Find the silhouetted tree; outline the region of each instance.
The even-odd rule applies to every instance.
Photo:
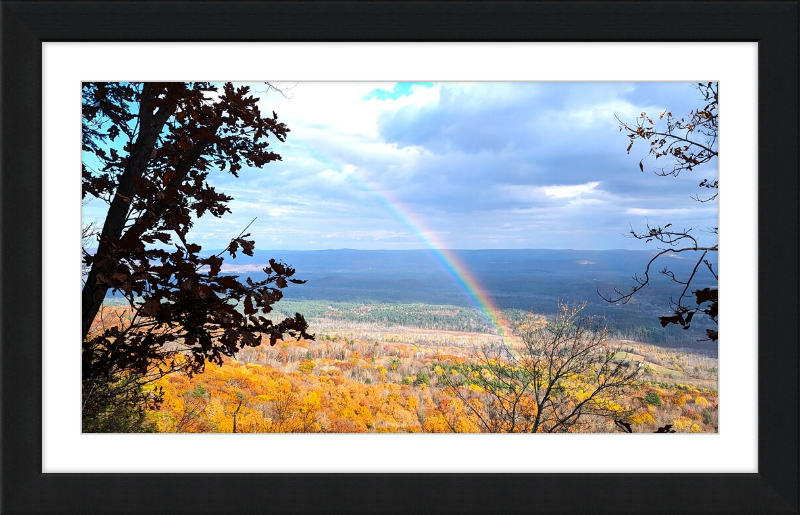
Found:
[[[650,283],[652,269],[662,256],[674,254],[691,255],[694,265],[688,275],[678,276],[666,266],[659,272],[680,286],[680,295],[669,299],[671,314],[659,317],[662,327],[675,323],[689,330],[693,318],[698,314],[703,315],[716,325],[718,321],[718,287],[697,287],[699,274],[704,273],[707,280],[718,283],[718,273],[708,255],[718,253],[718,227],[706,228],[713,243],[704,245],[694,228],[675,229],[671,222],[664,225],[647,226],[645,231],[631,230],[631,237],[648,242],[654,241],[661,244],[657,253],[647,262],[643,276],[635,275],[633,288],[626,293],[616,289],[613,296],[600,295],[606,301],[627,303],[635,294]],[[718,82],[698,83],[696,87],[702,97],[703,105],[681,118],[675,117],[672,112],[664,111],[655,121],[644,112],[632,124],[619,120],[620,128],[631,140],[626,150],[629,154],[636,141],[649,142],[648,154],[640,161],[639,168],[643,173],[645,159],[651,157],[655,160],[663,158],[667,163],[654,171],[658,176],[677,176],[683,172],[694,172],[695,168],[710,162],[718,157]],[[693,196],[694,200],[701,203],[714,202],[718,199],[718,178],[711,179],[707,177],[700,179],[699,186],[706,194]],[[706,329],[707,338],[714,341],[718,340],[718,332],[714,329]]]
[[[196,83],[84,83],[82,90],[83,198],[99,198],[110,205],[96,240],[96,252],[83,248],[85,277],[82,293],[84,416],[101,412],[107,404],[93,394],[116,383],[130,384],[130,377],[137,386],[171,371],[201,372],[207,360],[219,363],[245,346],[259,346],[264,335],[273,346],[282,337],[309,338],[306,320],[299,314],[275,323],[267,317],[289,283],[303,283],[292,277],[296,270],[272,259],[264,271],[268,278],[258,281],[220,274],[225,253],[234,258],[239,251],[253,256],[254,243],[244,231],[232,239],[223,253],[201,255],[202,247],[187,240],[195,219],[209,214],[218,218],[228,211],[229,197],[206,182],[211,171],[228,172],[237,177],[243,166],[259,168],[280,158],[266,142],[270,135],[282,143],[290,130],[273,115],[263,116],[249,87]],[[109,291],[123,296],[128,307],[98,316]]]

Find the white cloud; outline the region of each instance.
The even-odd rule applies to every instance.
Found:
[[[423,88],[412,87],[412,94],[395,99],[381,100],[376,99],[362,100],[368,93],[376,89],[392,89],[395,83],[321,82],[305,82],[301,83],[275,83],[278,88],[292,87],[289,100],[273,93],[260,100],[260,106],[264,112],[277,111],[279,119],[288,125],[292,131],[288,138],[302,137],[303,133],[314,128],[325,129],[336,128],[333,134],[346,135],[355,135],[363,138],[378,139],[377,120],[381,113],[395,110],[408,106],[418,107],[439,100],[439,87]]]
[[[670,216],[687,214],[694,211],[687,208],[656,209],[644,208],[630,208],[626,210],[626,214],[641,216]]]
[[[598,180],[594,182],[589,182],[585,184],[571,185],[561,185],[547,186],[542,188],[546,195],[556,198],[570,198],[579,197],[584,194],[591,193],[595,190],[600,183]]]
[[[322,171],[317,174],[320,178],[329,179],[334,179],[334,180],[342,178],[342,174],[328,168]]]
[[[715,226],[716,205],[696,206],[686,193],[685,199],[675,196],[697,185],[693,177],[665,180],[638,173],[638,156],[624,154],[627,141],[616,129],[615,113],[628,120],[664,97],[650,85],[606,83],[447,83],[430,87],[414,86],[396,98],[382,94],[365,100],[376,88],[391,92],[395,83],[310,82],[275,85],[292,87],[289,100],[272,91],[259,102],[263,113],[275,111],[290,130],[286,143],[270,142],[283,159],[260,170],[243,169],[238,180],[224,174],[212,174],[219,191],[233,195],[232,213],[221,221],[206,216],[194,227],[198,234],[224,240],[258,216],[258,222],[250,229],[257,240],[284,248],[419,248],[425,245],[418,234],[423,226],[431,232],[425,235],[451,248],[510,247],[620,247],[627,242],[619,236],[647,215],[699,226]],[[404,215],[420,225],[415,229],[408,228]],[[255,84],[254,93],[262,93],[265,87]]]

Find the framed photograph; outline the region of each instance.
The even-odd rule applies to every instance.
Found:
[[[290,2],[2,2],[2,324],[2,510],[6,513],[551,513],[794,513],[798,512],[798,3]],[[114,197],[98,168],[115,174],[123,146],[111,142],[130,105],[153,103],[153,117],[178,95],[180,107],[149,156],[154,203],[132,201],[126,230],[159,211],[162,226],[145,229],[124,259],[143,275],[139,283],[97,263],[113,254],[84,230],[92,213],[107,214],[80,193],[77,169],[82,160],[84,195]],[[613,251],[611,220],[637,216],[633,240],[698,241],[694,228],[665,226],[657,214],[706,227],[700,258],[684,264],[680,243],[658,258],[671,261],[660,275],[690,293],[673,298],[659,337],[680,347],[688,335],[713,341],[714,352],[673,354],[638,343],[642,325],[626,324],[625,283],[613,294],[628,251]],[[197,224],[206,252],[189,240],[180,205],[163,207],[188,144],[211,136],[187,134],[207,121],[284,140],[295,129],[298,142],[276,150],[296,173],[263,189],[246,168],[278,159],[244,135],[220,138],[204,159],[241,173],[242,188],[221,183],[238,201],[226,226]],[[144,422],[115,395],[138,383],[151,372],[137,363],[187,369],[194,357],[217,362],[202,380],[158,372],[159,411]],[[570,301],[591,283],[594,302],[551,316],[512,283],[529,282],[536,272],[553,278],[537,284],[541,299],[570,283]],[[644,190],[643,173],[667,161],[661,173],[708,194],[680,203]],[[326,393],[284,407],[277,392],[242,387],[267,374]],[[205,164],[191,166],[193,211],[222,210],[227,200],[204,182]],[[572,334],[596,310],[619,326],[607,335],[595,327],[550,351],[536,347],[553,334]],[[326,355],[306,341],[296,347],[260,345],[253,335],[288,334],[302,340],[313,330],[325,340]],[[553,364],[585,362],[537,393],[543,355]],[[292,271],[250,250],[250,232],[298,270],[295,285]],[[127,322],[140,345],[116,354],[109,342]],[[247,94],[244,84],[275,98],[254,118]],[[86,315],[88,283],[97,286],[96,304],[108,307],[108,318]],[[272,233],[249,221],[263,214],[295,230]],[[180,311],[189,300],[216,306],[195,328],[196,308]],[[353,304],[354,294],[380,284],[383,297]],[[354,434],[385,432],[516,432],[552,434]],[[153,92],[130,80],[189,85]],[[648,312],[650,289],[633,297],[640,314]],[[288,284],[284,309],[264,318]],[[107,361],[124,375],[91,374]],[[714,172],[707,177],[679,175],[701,165]],[[251,257],[223,265],[220,256],[239,252]],[[81,304],[76,284],[79,261],[84,265]],[[362,393],[369,391],[386,400],[383,410]],[[667,100],[682,112],[654,112]],[[265,211],[257,202],[267,194],[276,208]],[[344,416],[362,404],[369,417]],[[83,356],[71,343],[83,331]],[[361,399],[348,408],[345,390]],[[239,392],[222,399],[233,380]],[[605,337],[627,346],[606,347]]]

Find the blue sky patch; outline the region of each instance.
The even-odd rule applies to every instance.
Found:
[[[411,94],[412,87],[415,85],[422,87],[429,88],[434,86],[434,84],[430,82],[399,82],[394,85],[393,90],[388,90],[379,88],[372,91],[363,97],[365,101],[375,98],[379,100],[395,100],[403,96],[407,96]]]

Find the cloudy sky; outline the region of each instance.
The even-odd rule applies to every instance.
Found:
[[[639,141],[627,156],[628,139],[619,131],[615,116],[631,121],[643,111],[656,116],[666,109],[681,115],[700,105],[699,93],[687,83],[316,83],[279,84],[290,98],[271,92],[262,96],[261,107],[266,113],[274,110],[291,131],[285,144],[272,140],[283,159],[262,169],[244,170],[238,179],[226,174],[215,174],[210,182],[233,197],[232,213],[218,219],[208,216],[198,221],[191,234],[206,249],[222,248],[257,216],[250,229],[259,249],[417,249],[432,246],[454,249],[512,248],[644,249],[644,243],[624,237],[631,227],[670,222],[678,228],[717,226],[717,203],[701,204],[692,200],[702,177],[717,178],[716,162],[677,178],[653,175],[653,161],[645,161],[645,174],[637,166],[647,147]],[[98,212],[92,207],[84,209],[84,220],[91,220]],[[254,91],[264,91],[264,83],[255,83]]]

